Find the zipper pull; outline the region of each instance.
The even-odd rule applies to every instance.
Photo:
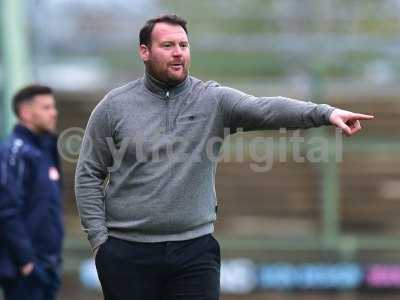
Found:
[[[166,91],[165,98],[168,99],[169,99],[170,95],[169,91]]]

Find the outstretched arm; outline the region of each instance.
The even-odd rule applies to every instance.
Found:
[[[316,127],[324,125],[334,125],[342,129],[347,136],[351,136],[361,129],[360,120],[369,120],[374,118],[373,116],[355,113],[348,111],[335,108],[325,104],[318,104],[281,97],[255,97],[244,93],[238,90],[226,87],[216,85],[218,94],[219,105],[222,112],[224,126],[230,127],[235,132],[236,128],[241,127],[244,131],[253,130],[278,129],[280,128],[295,129]]]
[[[231,133],[242,127],[243,131],[264,130],[271,130],[283,128],[290,129],[304,129],[326,125],[330,125],[329,117],[335,108],[325,104],[318,104],[282,97],[256,97],[247,94],[235,89],[216,85],[214,90],[217,94],[216,98],[218,101],[219,107],[222,114],[224,127],[230,127]]]
[[[360,120],[371,120],[375,116],[356,113],[340,109],[336,109],[330,114],[329,120],[331,124],[343,130],[346,136],[350,136],[361,130],[361,125]]]

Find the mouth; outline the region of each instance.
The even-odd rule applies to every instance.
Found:
[[[173,63],[169,65],[170,68],[174,70],[178,70],[183,69],[183,63]]]

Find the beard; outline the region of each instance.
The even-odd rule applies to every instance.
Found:
[[[149,61],[145,64],[146,70],[151,76],[160,81],[168,85],[169,86],[173,86],[177,85],[185,80],[188,74],[188,69],[185,63],[182,65],[182,69],[181,76],[177,76],[171,72],[169,72],[169,66],[165,69],[161,69],[157,66],[161,65],[151,61]]]

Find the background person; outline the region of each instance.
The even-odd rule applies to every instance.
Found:
[[[0,153],[0,284],[4,291],[6,300],[48,300],[55,299],[56,293],[60,286],[60,273],[63,232],[61,184],[59,162],[57,150],[57,140],[54,133],[57,125],[57,111],[52,89],[46,86],[38,85],[30,85],[17,92],[13,99],[13,109],[18,119],[18,123],[9,137],[1,144]]]

